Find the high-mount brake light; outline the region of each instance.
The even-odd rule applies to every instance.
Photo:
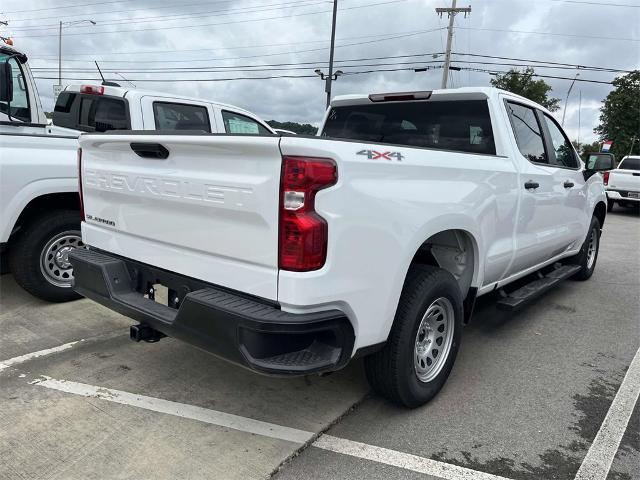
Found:
[[[608,184],[610,173],[609,171],[605,171],[603,174],[603,182],[605,186],[608,185]]]
[[[432,91],[417,91],[413,92],[384,93],[378,94],[370,94],[368,99],[372,102],[383,102],[402,101],[423,100],[427,100],[432,96]]]
[[[80,93],[98,95],[103,95],[104,93],[104,86],[84,85],[80,87]]]
[[[77,152],[78,179],[79,195],[79,199],[80,215],[81,221],[85,221],[85,216],[83,199],[82,176],[82,149],[78,147]]]
[[[337,167],[333,160],[325,158],[290,156],[283,156],[280,192],[279,245],[279,269],[293,271],[310,271],[319,269],[324,265],[326,258],[328,238],[327,222],[315,210],[315,196],[318,191],[335,184],[337,180]]]

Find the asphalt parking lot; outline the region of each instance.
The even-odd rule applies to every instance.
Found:
[[[127,337],[131,321],[86,300],[63,304],[45,304],[19,289],[9,274],[0,278],[0,479],[195,479],[204,478],[239,479],[412,478],[477,479],[640,479],[640,411],[636,402],[640,388],[640,217],[619,207],[607,217],[596,272],[589,282],[568,281],[516,315],[497,312],[489,298],[481,302],[470,326],[466,327],[460,354],[448,383],[434,402],[413,411],[399,408],[369,393],[359,361],[336,374],[292,379],[266,378],[228,364],[171,338],[155,344],[133,343]]]

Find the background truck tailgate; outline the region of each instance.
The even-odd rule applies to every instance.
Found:
[[[116,135],[85,135],[81,136],[83,197],[86,220],[83,224],[83,239],[88,245],[181,274],[267,298],[277,299],[278,214],[281,159],[278,137],[195,135],[144,135],[129,133]],[[133,149],[151,152],[158,149],[159,144],[169,152],[167,158],[139,155]]]

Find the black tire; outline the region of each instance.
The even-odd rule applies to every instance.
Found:
[[[611,200],[608,200],[607,203],[607,212],[611,212],[613,209],[615,202]]]
[[[449,272],[435,267],[424,265],[413,265],[409,270],[402,292],[392,328],[386,344],[383,349],[365,358],[365,369],[368,380],[374,391],[393,402],[409,408],[415,408],[429,401],[439,392],[449,375],[454,363],[461,339],[463,315],[463,300],[457,281]],[[453,328],[447,355],[440,361],[438,374],[426,381],[419,380],[416,359],[416,343],[418,339],[418,330],[429,307],[443,298],[450,302],[452,317],[449,323]]]
[[[593,215],[587,235],[578,254],[568,259],[566,263],[582,266],[581,270],[572,277],[573,279],[583,281],[588,280],[592,275],[596,266],[600,243],[601,227],[598,219]],[[595,249],[592,261],[589,261],[589,248],[592,234],[595,235]]]
[[[11,242],[9,252],[9,263],[10,269],[17,283],[28,292],[41,299],[52,302],[64,302],[81,298],[71,287],[70,282],[68,286],[62,286],[56,285],[46,277],[41,266],[41,256],[45,248],[51,241],[65,232],[80,232],[80,218],[78,210],[57,210],[52,212],[38,216],[27,224],[23,228]],[[61,278],[60,282],[66,282],[68,275],[66,279]]]

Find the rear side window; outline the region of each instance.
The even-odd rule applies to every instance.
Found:
[[[272,133],[255,120],[249,117],[239,114],[226,111],[222,111],[222,115],[226,133],[237,134],[270,134]]]
[[[519,150],[523,156],[532,162],[539,163],[548,163],[547,157],[545,151],[541,129],[536,116],[535,112],[532,108],[511,102],[507,102],[506,104],[512,126]]]
[[[574,153],[573,147],[568,139],[561,129],[552,118],[545,114],[544,117],[549,133],[549,139],[552,145],[554,156],[551,162],[560,167],[577,168],[578,166],[578,161]]]
[[[154,102],[153,107],[155,126],[157,130],[200,130],[206,132],[211,133],[211,128],[207,108],[203,106],[165,102]]]
[[[322,135],[328,137],[357,140],[374,143],[385,143],[428,148],[494,155],[496,152],[488,106],[486,100],[458,100],[454,101],[401,102],[344,106],[332,108],[325,124]]]
[[[130,130],[130,123],[126,99],[106,96],[82,94],[70,92],[62,92],[58,97],[54,110],[53,119],[53,124],[62,127],[88,132],[103,132],[113,130]]]
[[[628,157],[623,159],[620,163],[617,168],[620,169],[636,170],[640,170],[640,157]]]

